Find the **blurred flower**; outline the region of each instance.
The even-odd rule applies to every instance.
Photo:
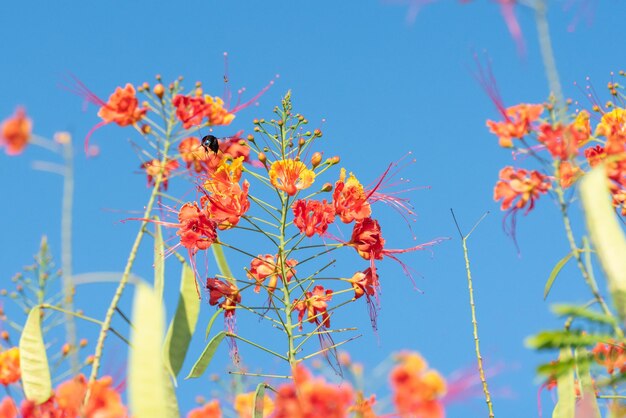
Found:
[[[15,403],[11,397],[5,396],[0,403],[0,418],[17,418],[19,413]]]
[[[218,400],[213,400],[200,407],[196,408],[192,410],[188,413],[187,418],[222,418],[222,414],[219,402]]]
[[[285,384],[278,388],[275,403],[275,411],[274,418],[343,418],[347,416],[353,399],[353,390],[349,385],[345,384],[338,386],[325,382],[322,378],[314,379],[305,367],[299,364],[293,369],[294,379],[293,383]]]
[[[252,412],[255,405],[255,400],[256,392],[249,392],[247,393],[242,393],[238,394],[235,398],[234,405],[234,410],[238,413],[240,418],[252,418]],[[262,402],[262,417],[270,417],[274,409],[274,403],[271,398],[267,395],[265,395]]]
[[[304,163],[300,161],[296,161],[292,159],[286,159],[273,162],[269,171],[270,182],[276,188],[285,192],[290,196],[294,195],[299,191],[307,188],[311,186],[315,179],[315,174],[312,170],[308,169]]]
[[[147,175],[147,186],[149,187],[153,186],[156,178],[162,172],[162,176],[160,189],[167,191],[168,186],[168,181],[169,177],[173,171],[179,168],[179,164],[177,160],[171,159],[167,160],[167,161],[163,167],[160,161],[162,160],[155,159],[145,162],[141,166],[141,168],[144,169]]]
[[[579,146],[589,139],[589,131],[586,129],[579,130],[575,123],[565,127],[559,124],[555,125],[548,123],[544,123],[539,126],[538,131],[538,141],[545,145],[545,146],[553,157],[563,160],[567,160],[577,155]]]
[[[568,161],[561,161],[559,164],[559,179],[561,187],[565,189],[571,186],[583,173],[581,169],[578,166],[574,165]]]
[[[529,173],[527,170],[521,169],[515,170],[512,166],[507,166],[501,170],[499,175],[500,179],[497,183],[494,190],[494,201],[502,200],[501,209],[506,211],[513,206],[513,210],[518,210],[527,206],[526,213],[533,209],[535,200],[542,194],[545,194],[550,189],[551,185],[547,177],[539,172],[534,170]],[[514,199],[519,199],[515,203]]]
[[[181,158],[185,162],[188,169],[193,165],[194,171],[198,173],[202,172],[204,168],[202,163],[211,157],[202,146],[199,138],[195,137],[188,137],[179,142],[178,148]],[[213,156],[216,161],[215,166],[221,160],[218,156]]]
[[[27,117],[25,111],[22,107],[18,107],[12,117],[5,119],[0,127],[0,145],[5,146],[7,155],[18,155],[24,150],[32,134],[32,123],[31,119]]]
[[[132,125],[141,120],[147,111],[147,108],[140,108],[135,89],[132,84],[127,83],[124,88],[117,87],[114,93],[109,98],[108,102],[102,105],[97,115],[102,118],[105,123],[115,123],[122,127]]]
[[[204,99],[197,97],[192,97],[178,94],[172,99],[172,104],[176,109],[176,117],[182,122],[185,129],[202,124],[202,120],[206,115],[208,111],[208,106]]]
[[[626,347],[623,343],[619,343],[615,341],[610,341],[606,343],[597,343],[592,351],[595,361],[599,364],[604,366],[609,374],[613,374],[616,368],[621,373],[626,373]]]
[[[20,353],[18,347],[14,347],[0,352],[0,384],[6,386],[10,384],[18,382],[21,376],[20,363]]]
[[[501,122],[496,122],[489,120],[486,123],[492,133],[498,136],[500,146],[505,147],[513,147],[512,139],[521,139],[533,129],[531,123],[537,120],[543,111],[543,105],[537,104],[519,104],[505,109],[503,115],[505,120]]]

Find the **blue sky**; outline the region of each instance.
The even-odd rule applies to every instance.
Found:
[[[569,251],[556,206],[545,198],[529,216],[518,219],[518,236],[522,257],[502,230],[502,214],[491,196],[500,167],[510,164],[510,156],[485,129],[485,119],[498,117],[497,111],[472,76],[474,52],[488,52],[505,103],[540,102],[549,94],[537,45],[532,11],[517,8],[528,51],[526,57],[520,57],[494,2],[482,1],[464,5],[450,0],[424,6],[413,25],[405,22],[407,7],[378,1],[256,2],[189,1],[175,5],[162,1],[114,1],[94,3],[65,0],[56,2],[4,2],[0,7],[0,55],[6,58],[0,72],[0,119],[12,113],[16,105],[24,105],[34,120],[36,134],[49,137],[58,129],[73,132],[79,148],[85,134],[98,120],[93,107],[84,113],[80,99],[59,87],[65,73],[74,73],[104,99],[119,85],[152,81],[156,73],[168,81],[182,74],[189,85],[200,79],[209,93],[222,94],[223,51],[229,51],[231,84],[256,92],[277,74],[281,77],[258,106],[241,111],[231,127],[217,133],[223,136],[240,129],[251,130],[253,117],[268,117],[284,93],[291,88],[295,107],[315,124],[325,118],[322,148],[329,154],[341,155],[342,164],[367,184],[410,150],[417,161],[402,173],[418,186],[430,186],[411,194],[419,218],[413,228],[419,242],[442,236],[453,237],[430,252],[405,254],[403,258],[417,273],[418,294],[396,263],[381,263],[382,291],[378,337],[370,331],[364,305],[351,307],[342,323],[354,317],[364,336],[349,348],[353,358],[372,368],[395,350],[418,349],[435,368],[448,375],[475,362],[462,250],[450,213],[452,207],[465,231],[486,211],[492,211],[469,241],[482,345],[488,366],[499,370],[492,382],[496,414],[509,417],[535,417],[537,383],[533,368],[547,358],[524,348],[523,339],[545,327],[559,327],[542,298],[543,286],[553,265]],[[87,160],[79,153],[76,163],[76,201],[74,209],[74,272],[121,271],[138,225],[119,221],[142,209],[148,194],[138,160],[128,141],[140,139],[130,131],[105,126],[91,138],[102,149],[99,158]],[[48,235],[54,254],[59,257],[61,179],[29,168],[32,161],[51,159],[43,150],[30,148],[19,158],[0,157],[0,188],[3,204],[0,208],[0,274],[5,282],[32,258],[42,234]],[[553,2],[550,17],[557,63],[567,97],[583,98],[573,83],[589,77],[601,88],[626,54],[620,30],[626,6],[620,1],[595,2],[590,23],[583,20],[572,33],[566,29],[577,13],[563,10],[567,2]],[[554,287],[550,301],[584,302],[588,297],[575,270],[568,265]],[[100,318],[115,288],[108,284],[79,286],[79,306]],[[410,234],[392,211],[381,209],[379,219],[390,248],[414,246]],[[207,378],[180,389],[182,410],[190,409],[196,394],[207,394]],[[106,365],[113,370],[124,367],[124,346],[110,337]],[[449,417],[485,416],[483,401],[479,397],[467,406],[449,408]],[[151,277],[150,246],[145,244],[134,273]],[[172,262],[169,307],[172,312],[179,273]],[[204,304],[198,328],[203,329],[213,309]],[[224,349],[212,372],[229,363]],[[84,324],[84,334],[94,341],[96,329]],[[265,367],[250,354],[247,361],[252,368]],[[239,323],[243,332],[256,332],[253,324]],[[202,341],[195,341],[191,357],[202,349]],[[552,400],[544,395],[545,410]]]

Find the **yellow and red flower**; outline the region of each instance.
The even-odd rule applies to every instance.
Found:
[[[342,168],[340,173],[340,177],[335,186],[333,193],[333,203],[336,215],[340,217],[341,221],[345,223],[350,223],[353,221],[359,221],[371,216],[372,211],[363,187],[356,177],[351,173],[346,181],[346,171]]]
[[[269,172],[270,181],[273,186],[291,196],[295,195],[299,191],[307,188],[311,186],[315,179],[315,174],[312,170],[308,169],[302,161],[298,161],[291,159],[286,159],[273,162],[271,166]]]
[[[147,108],[140,108],[135,89],[132,84],[127,83],[124,88],[118,86],[107,102],[103,104],[98,112],[98,116],[102,118],[105,123],[115,123],[122,127],[132,125],[136,123],[143,118],[147,111]]]
[[[222,281],[216,278],[207,278],[206,287],[209,291],[210,295],[209,300],[209,304],[212,306],[219,305],[224,311],[225,318],[232,317],[235,313],[236,306],[240,303],[242,298],[238,288],[235,284]],[[219,302],[223,297],[223,302]]]
[[[218,400],[213,400],[200,407],[196,408],[192,410],[188,413],[187,418],[222,418],[222,414],[219,402]]]
[[[250,268],[247,273],[248,277],[255,280],[257,284],[254,289],[257,294],[260,290],[262,283],[269,277],[270,279],[266,287],[269,293],[273,292],[276,287],[278,279],[282,279],[280,260],[281,259],[270,254],[260,255],[251,261]],[[293,259],[289,259],[285,261],[286,273],[286,279],[288,283],[293,276],[296,274],[295,266],[297,265],[297,261]]]
[[[153,159],[145,162],[140,167],[145,170],[147,177],[147,186],[149,187],[153,186],[156,178],[162,172],[161,184],[160,188],[163,190],[167,190],[169,177],[173,171],[179,168],[179,164],[177,160],[173,159],[168,159],[163,166],[161,160],[157,159]]]
[[[610,341],[606,343],[597,343],[592,351],[595,361],[599,364],[604,366],[609,374],[613,374],[615,370],[619,370],[620,373],[626,373],[626,347],[623,343],[619,343],[615,341]]]
[[[172,104],[176,109],[176,116],[183,125],[185,129],[202,124],[203,118],[207,115],[208,107],[206,101],[202,98],[178,94],[172,99]]]
[[[330,317],[327,311],[328,303],[332,298],[333,291],[322,286],[319,285],[314,287],[313,291],[306,292],[305,298],[301,300],[295,300],[293,303],[293,309],[298,311],[298,315],[299,329],[302,330],[302,322],[306,312],[308,322],[319,324],[323,327],[330,328]]]
[[[6,147],[6,155],[18,155],[24,150],[32,134],[32,121],[27,116],[24,109],[18,106],[13,116],[4,120],[0,128],[0,145]]]
[[[254,410],[256,393],[254,392],[249,392],[247,393],[239,393],[235,398],[233,408],[238,414],[238,418],[252,418],[252,411]],[[274,409],[274,401],[267,395],[265,395],[262,404],[261,417],[270,417]]]
[[[14,347],[0,352],[0,384],[7,386],[10,384],[18,382],[21,376],[20,361],[20,353],[18,347]]]
[[[385,241],[382,235],[379,223],[374,219],[367,217],[362,220],[355,222],[350,242],[348,244],[354,247],[360,256],[367,260],[381,260],[383,257],[383,252]]]

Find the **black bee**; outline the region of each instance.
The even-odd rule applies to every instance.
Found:
[[[214,152],[214,154],[217,154],[219,150],[219,145],[218,138],[212,135],[207,135],[202,138],[201,143],[202,146],[205,150],[208,155],[209,150]]]

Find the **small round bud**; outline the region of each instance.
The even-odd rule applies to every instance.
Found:
[[[143,124],[141,127],[141,132],[145,135],[150,134],[152,129],[150,125],[146,124]]]
[[[150,89],[150,84],[148,82],[144,82],[142,85],[143,89],[147,91],[151,90]]]
[[[88,356],[86,360],[86,364],[90,365],[91,364],[94,362],[94,357],[95,356],[91,355],[89,356]]]
[[[69,343],[65,343],[62,347],[62,351],[61,351],[63,356],[67,356],[71,350],[71,345]]]
[[[202,396],[201,395],[197,395],[195,398],[195,402],[198,404],[202,405],[206,403],[206,399]]]
[[[202,86],[202,82],[200,81],[196,81],[195,86],[197,88],[201,87]]]
[[[23,286],[20,284],[19,283],[16,287],[16,288],[18,292],[22,292],[23,290]]]
[[[338,164],[340,162],[340,158],[339,156],[335,156],[331,158],[330,161],[331,164]]]
[[[299,147],[301,147],[305,145],[305,141],[304,138],[299,138],[298,143]]]
[[[2,296],[6,296],[8,293],[9,292],[5,289],[1,289],[0,291],[0,295]]]
[[[154,94],[160,99],[162,99],[164,92],[164,86],[160,83],[159,83],[155,85],[153,89]]]
[[[173,91],[175,87],[174,83],[170,83],[168,87],[170,91]]]
[[[313,168],[315,168],[321,163],[322,159],[322,155],[320,152],[316,152],[312,155],[311,160],[311,164]]]
[[[201,97],[203,94],[203,89],[199,87],[195,89],[195,94],[197,97]]]
[[[56,132],[53,137],[54,141],[60,144],[69,144],[71,141],[71,137],[70,133],[63,131],[59,132]]]
[[[267,161],[266,154],[264,152],[260,152],[258,155],[258,158],[261,163],[265,165]]]
[[[9,333],[6,331],[2,331],[0,334],[0,336],[3,340],[8,341],[9,339]]]
[[[88,344],[88,340],[84,338],[80,340],[79,345],[82,349],[83,348]]]
[[[315,129],[313,133],[314,133],[314,136],[321,137],[322,135],[322,131],[319,129]]]
[[[257,126],[255,126],[254,129],[255,132],[259,132],[262,130]]]
[[[157,74],[155,77],[156,80],[160,82],[161,80],[162,79],[160,74]]]
[[[255,118],[254,120],[253,118],[253,124],[259,124],[259,119]]]
[[[253,135],[252,134],[248,134],[246,139],[249,141],[254,143],[255,140]]]
[[[328,192],[332,191],[333,187],[331,183],[325,183],[322,187],[321,191],[322,190],[324,192]]]
[[[283,126],[284,122],[281,120],[279,120],[276,122],[278,126]]]

